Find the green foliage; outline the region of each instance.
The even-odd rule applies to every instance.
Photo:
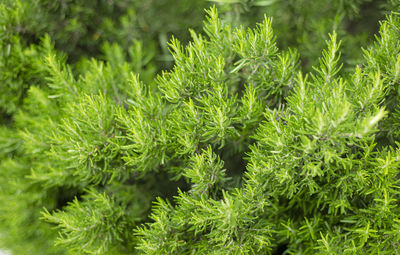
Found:
[[[400,36],[400,19],[394,0],[378,3],[359,1],[216,1],[222,14],[214,7],[208,9],[203,32],[197,31],[201,22],[196,17],[210,1],[124,1],[4,1],[0,6],[0,233],[0,246],[16,254],[393,254],[400,250],[399,195],[399,126]],[[374,26],[351,29],[347,25],[363,21],[374,7],[393,11],[382,22],[374,43],[370,43]],[[172,33],[177,35],[170,40],[170,55],[165,52],[165,40]],[[172,58],[175,66],[159,72]],[[189,24],[190,42],[183,32]],[[173,4],[177,6],[170,12],[164,11]],[[194,14],[187,12],[196,6]],[[183,14],[181,19],[171,17]]]
[[[57,48],[63,49],[71,57],[75,59],[84,55],[98,53],[101,46],[104,42],[119,42],[126,50],[136,38],[151,42],[160,36],[166,38],[168,33],[177,33],[183,36],[188,28],[197,26],[202,23],[198,21],[202,17],[203,9],[208,5],[203,1],[196,2],[161,0],[148,0],[144,1],[122,0],[110,1],[106,0],[92,1],[58,1],[42,0],[38,1],[26,0],[7,0],[1,4],[2,28],[4,34],[19,34],[29,42],[36,42],[44,33],[48,33],[55,42]],[[169,12],[164,12],[165,8],[173,4],[180,6]],[[181,16],[181,19],[173,19],[177,16]]]
[[[127,57],[130,63],[129,70],[137,73],[146,65],[144,80],[150,83],[156,70],[154,63],[158,63],[157,69],[169,66],[171,60],[167,48],[167,39],[173,33],[183,38],[188,38],[187,28],[200,28],[201,20],[207,3],[202,1],[150,0],[142,1],[124,0],[110,1],[106,0],[94,1],[58,1],[7,0],[0,3],[0,81],[2,85],[0,89],[0,122],[5,123],[12,121],[13,114],[20,106],[30,85],[40,86],[45,78],[39,74],[43,73],[41,60],[43,56],[38,45],[45,34],[49,35],[57,48],[68,54],[68,62],[75,63],[87,56],[102,56],[108,52],[114,57],[106,56],[113,62],[112,58]],[[173,4],[177,4],[181,8],[174,8],[169,12],[162,11]],[[79,66],[78,73],[83,68]],[[157,17],[156,22],[152,17]]]
[[[274,17],[273,27],[278,39],[278,45],[282,48],[292,47],[297,49],[301,55],[302,65],[309,72],[312,66],[318,64],[317,60],[320,53],[325,47],[324,41],[329,39],[328,34],[335,31],[344,42],[344,47],[341,51],[345,57],[344,62],[346,70],[351,68],[362,60],[362,55],[359,49],[360,45],[372,42],[372,35],[377,29],[375,22],[379,19],[384,19],[382,12],[377,10],[398,10],[395,1],[347,0],[336,1],[322,0],[317,1],[301,0],[290,0],[286,1],[276,0],[210,0],[221,5],[222,12],[226,13],[227,19],[237,25],[244,24],[252,26],[265,15]]]
[[[47,221],[58,225],[62,232],[56,243],[70,248],[70,250],[78,253],[97,254],[113,253],[114,254],[123,254],[128,252],[123,244],[125,242],[129,242],[130,228],[132,228],[135,215],[129,215],[125,213],[126,208],[109,197],[104,194],[100,194],[95,191],[89,191],[83,198],[83,203],[76,199],[68,205],[64,211],[55,212],[51,214],[45,210],[44,217]]]

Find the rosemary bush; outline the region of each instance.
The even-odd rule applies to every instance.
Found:
[[[0,7],[0,246],[16,254],[393,254],[400,252],[399,186],[400,162],[399,140],[400,30],[399,4],[395,1],[339,1],[217,0],[214,7],[206,9],[205,22],[199,18],[210,3],[205,1],[62,1],[4,1]],[[170,54],[165,51],[167,38],[172,35],[169,44]]]

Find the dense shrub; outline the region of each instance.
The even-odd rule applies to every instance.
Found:
[[[0,6],[0,245],[16,254],[360,254],[394,254],[400,250],[399,163],[399,138],[400,24],[397,1],[331,1],[223,0],[215,1],[218,7],[209,8],[201,31],[203,9],[211,3],[204,1],[100,1],[4,1]],[[170,35],[170,56],[164,49]]]

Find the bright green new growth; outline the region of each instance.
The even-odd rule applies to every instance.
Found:
[[[233,32],[238,43],[233,44],[233,52],[238,52],[241,59],[236,61],[237,66],[229,73],[244,72],[249,78],[249,88],[256,90],[255,101],[261,104],[260,109],[267,109],[264,114],[265,121],[253,136],[256,142],[252,147],[242,187],[210,197],[205,191],[197,196],[193,185],[193,192],[181,193],[176,198],[176,206],[160,201],[152,218],[154,222],[138,232],[144,238],[138,247],[150,255],[155,252],[166,253],[173,251],[180,254],[195,252],[201,254],[220,254],[224,253],[241,254],[265,253],[280,244],[287,244],[287,252],[296,253],[346,254],[363,253],[372,254],[377,252],[390,254],[398,248],[393,240],[397,229],[391,220],[397,216],[395,201],[399,193],[397,180],[398,170],[398,151],[391,148],[377,149],[374,140],[377,123],[387,114],[381,105],[392,84],[385,82],[380,70],[367,64],[364,71],[358,68],[349,80],[337,76],[340,70],[338,49],[340,45],[333,34],[315,72],[311,73],[309,79],[300,74],[294,78],[291,68],[284,89],[293,88],[293,93],[283,98],[287,103],[274,110],[270,100],[262,102],[270,92],[262,82],[251,82],[252,76],[282,73],[272,61],[280,60],[285,63],[285,57],[276,56],[268,20],[244,37],[244,31],[240,29]],[[393,16],[383,26],[399,26],[398,18]],[[246,73],[245,65],[251,65],[252,61],[264,66],[251,66],[254,73]],[[260,38],[265,48],[257,49],[257,42],[254,38]],[[269,76],[262,76],[262,80],[275,81],[275,86],[281,84]],[[386,36],[384,29],[380,37]],[[260,56],[266,58],[258,62]],[[265,94],[260,93],[264,88]]]
[[[141,42],[136,42],[126,51],[116,44],[104,44],[104,61],[83,59],[76,65],[67,64],[64,56],[54,48],[49,37],[43,37],[41,44],[30,47],[34,61],[22,68],[28,71],[19,85],[28,83],[25,96],[19,95],[10,109],[2,100],[0,104],[12,114],[13,124],[0,127],[0,207],[1,245],[9,248],[16,254],[170,254],[280,254],[284,251],[289,254],[392,254],[400,250],[399,159],[397,123],[400,117],[398,97],[400,74],[400,17],[394,12],[380,23],[380,31],[375,43],[364,51],[364,61],[351,72],[342,70],[340,55],[342,44],[334,31],[326,42],[327,46],[311,72],[306,74],[300,69],[299,55],[295,49],[279,50],[272,30],[272,19],[266,18],[254,28],[236,27],[218,16],[217,8],[211,8],[208,12],[203,34],[191,31],[192,40],[185,46],[177,39],[172,39],[170,45],[175,64],[171,70],[164,71],[153,80],[152,52],[147,54]],[[249,5],[271,5],[276,1],[249,1]]]

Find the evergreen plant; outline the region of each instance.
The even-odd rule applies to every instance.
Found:
[[[400,24],[399,5],[395,0],[374,2],[342,0],[332,4],[328,1],[226,0],[213,1],[219,6],[207,9],[202,32],[196,29],[201,22],[185,17],[193,23],[189,41],[172,38],[169,44],[171,55],[166,55],[160,42],[171,33],[179,34],[184,26],[177,20],[166,25],[152,23],[137,36],[127,37],[132,30],[130,18],[142,25],[149,21],[148,13],[162,13],[167,21],[175,19],[161,11],[173,1],[99,1],[96,10],[90,1],[5,1],[0,7],[0,245],[14,254],[318,254],[396,254],[400,252],[400,153],[399,146]],[[376,25],[348,28],[368,18],[362,15],[378,7],[374,19],[382,18],[375,40],[365,38],[371,35]],[[191,6],[199,13],[210,3],[203,1],[179,1],[177,13]],[[69,44],[78,28],[82,29],[78,39]],[[170,69],[163,61],[171,58],[174,64]],[[255,25],[262,13],[268,13]]]

